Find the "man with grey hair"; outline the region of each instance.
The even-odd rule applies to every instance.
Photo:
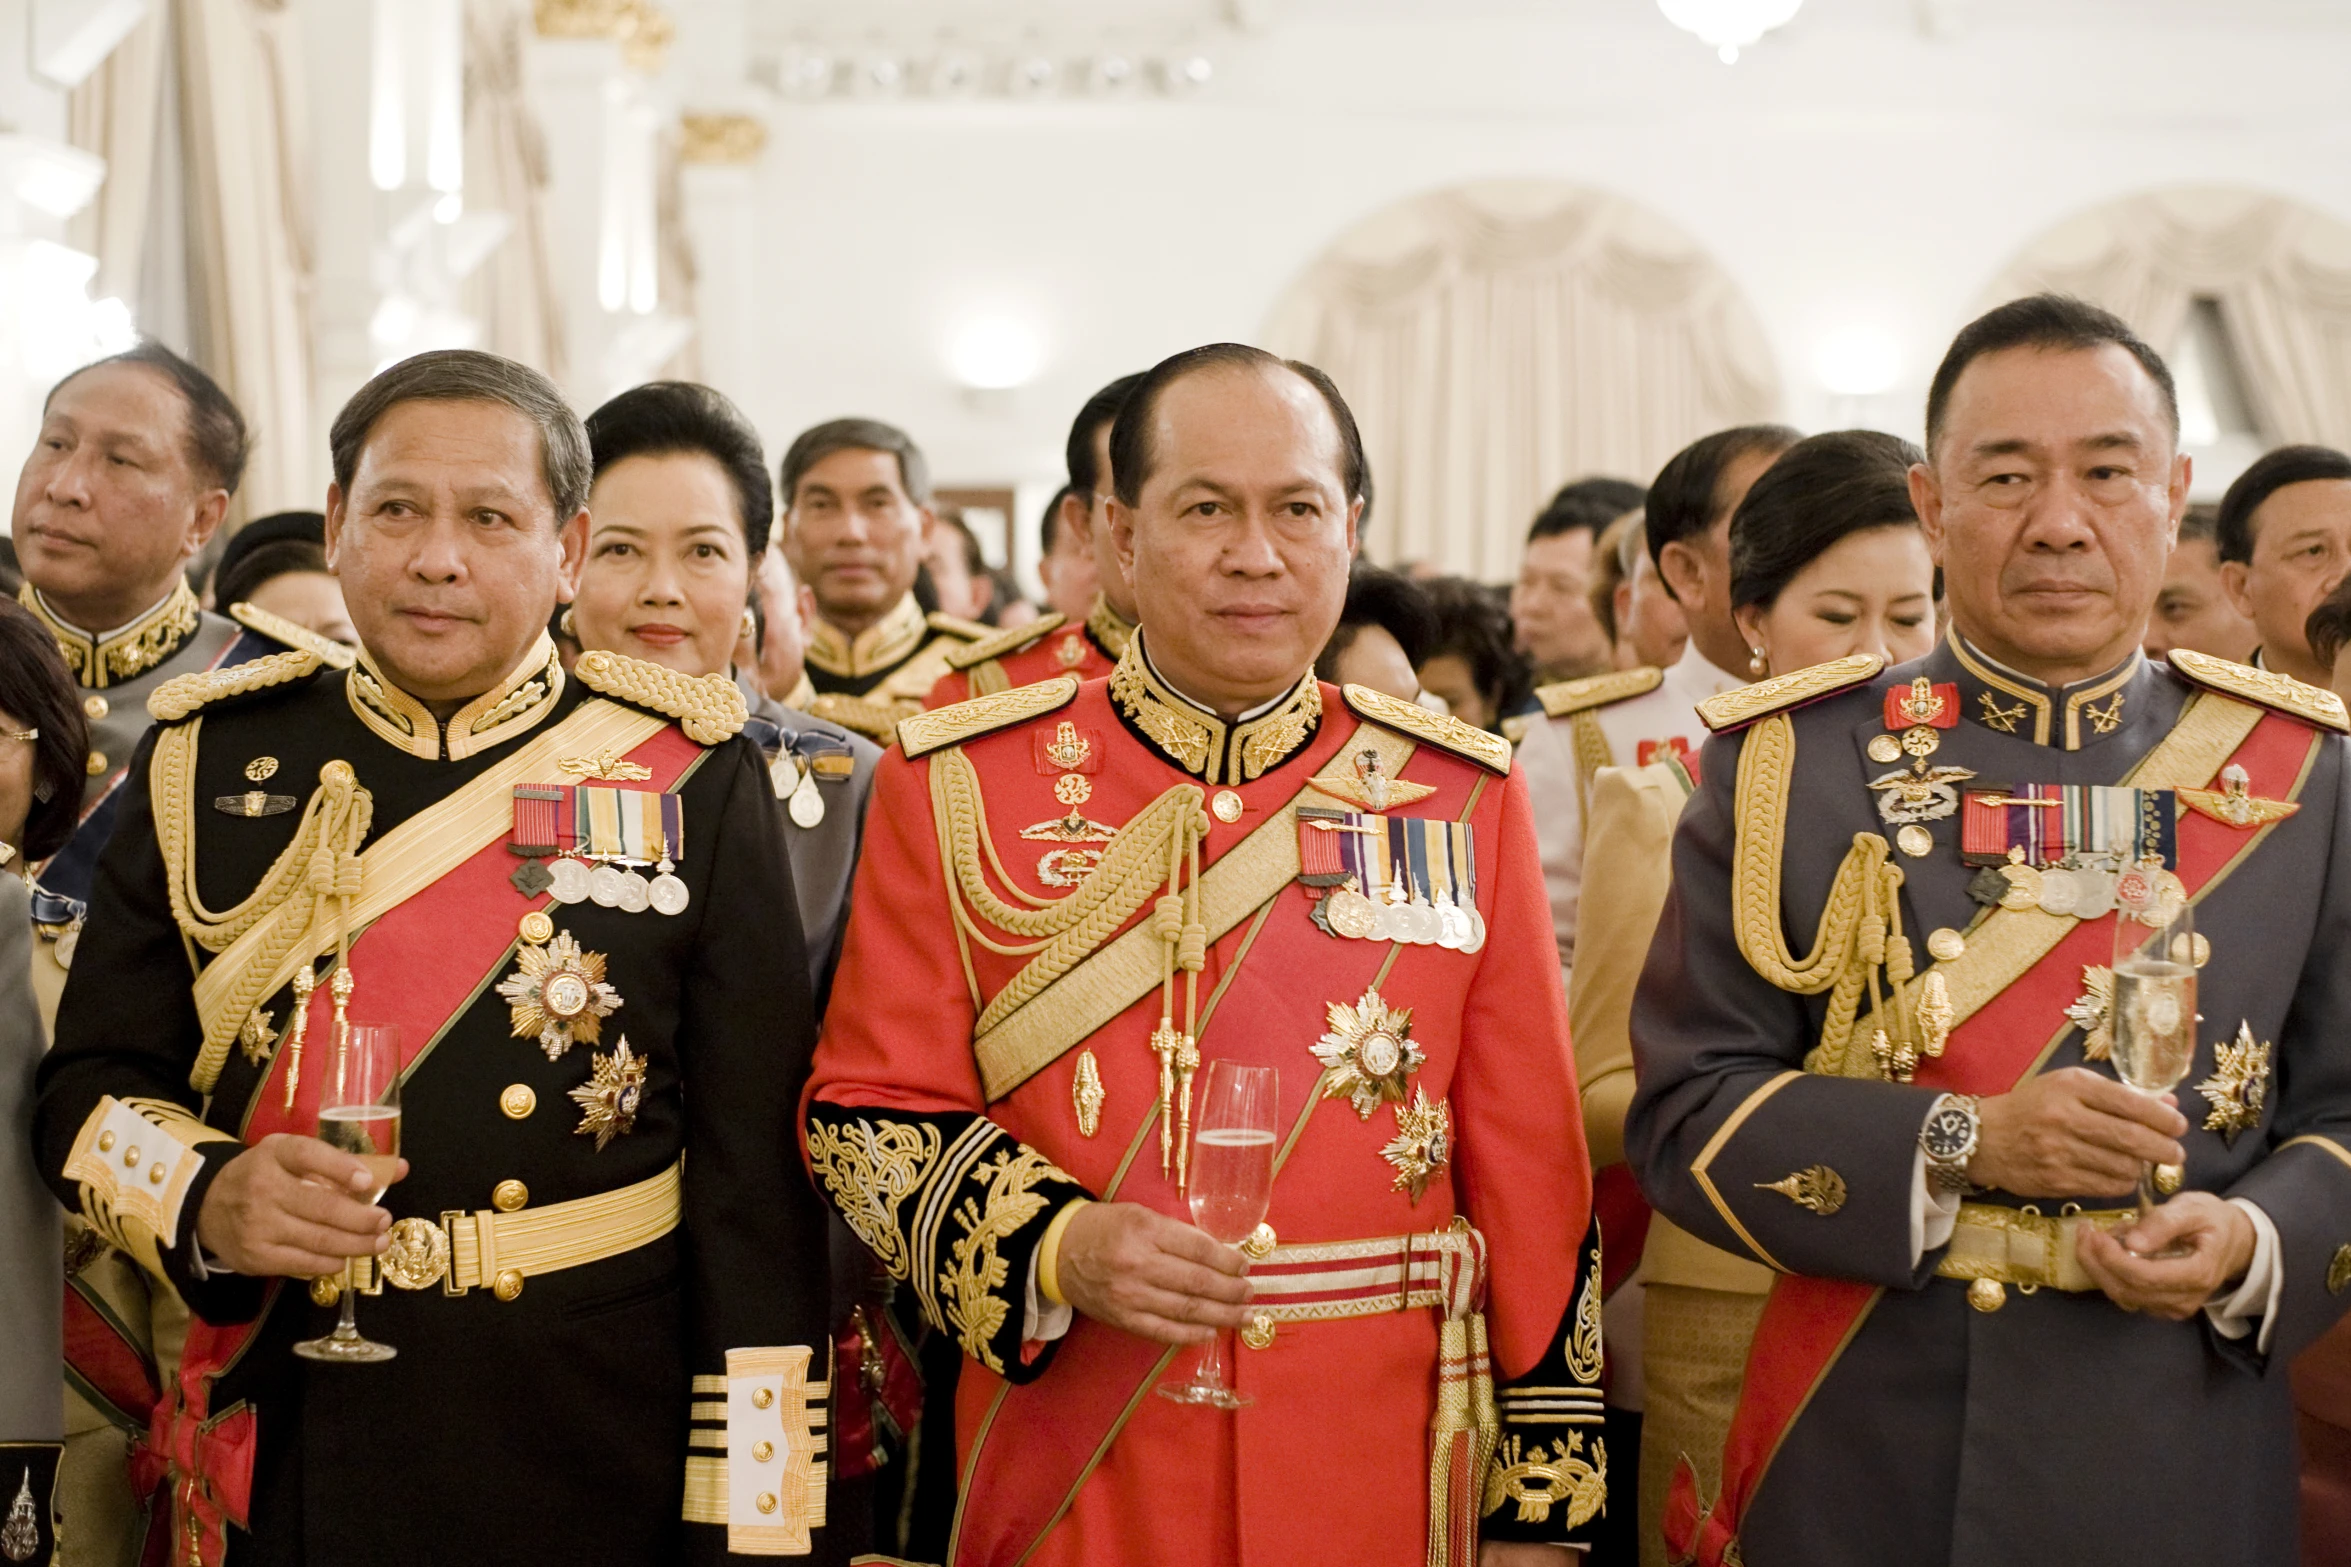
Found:
[[[813,692],[808,710],[888,745],[898,720],[920,711],[931,686],[949,670],[948,654],[996,633],[984,624],[925,610],[915,594],[917,577],[936,521],[924,455],[905,432],[878,420],[848,417],[813,426],[796,437],[780,463],[780,496],[784,511],[783,547],[792,566],[814,595],[818,613],[805,654]]]
[[[198,1318],[153,1438],[170,1467],[173,1551],[204,1562],[388,1564],[416,1559],[413,1519],[485,1562],[709,1561],[810,1552],[823,1515],[827,1277],[822,1219],[788,1140],[814,1030],[792,880],[771,787],[735,685],[592,650],[566,675],[544,629],[576,583],[585,546],[590,456],[581,426],[543,376],[489,354],[449,350],[397,363],[363,386],[334,423],[326,543],[362,644],[349,671],[296,651],[159,688],[39,1086],[34,1135],[45,1177],[107,1239],[181,1292]],[[315,1138],[351,1102],[373,1025],[391,1029],[406,1135]],[[189,961],[192,985],[161,982]]]

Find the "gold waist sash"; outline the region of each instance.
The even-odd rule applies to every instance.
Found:
[[[2032,1209],[1963,1202],[1949,1247],[1936,1269],[1938,1277],[2077,1292],[2097,1289],[2075,1255],[2077,1233],[2087,1227],[2111,1230],[2136,1222],[2136,1210],[2079,1210],[2050,1217]]]
[[[364,1257],[353,1260],[353,1282],[363,1293],[378,1294],[384,1282],[415,1291],[439,1283],[446,1295],[462,1295],[474,1287],[488,1286],[504,1300],[519,1295],[523,1279],[606,1259],[646,1245],[675,1229],[681,1221],[682,1159],[659,1174],[631,1185],[544,1207],[514,1212],[444,1210],[437,1222],[416,1216],[396,1221],[391,1230],[392,1248],[382,1258]]]

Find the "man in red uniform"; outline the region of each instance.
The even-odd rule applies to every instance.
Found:
[[[1058,611],[947,653],[950,670],[931,687],[924,704],[927,709],[1068,674],[1085,681],[1109,674],[1125,650],[1136,623],[1135,603],[1111,548],[1105,509],[1111,500],[1109,439],[1119,409],[1141,376],[1132,373],[1111,382],[1086,401],[1073,424],[1065,452],[1070,481],[1058,501],[1057,531],[1093,555],[1099,588],[1082,623],[1073,625]]]
[[[1117,417],[1110,527],[1145,624],[1108,680],[1052,679],[906,719],[885,763],[804,1129],[813,1170],[844,1217],[966,1354],[958,1421],[964,1491],[949,1559],[960,1566],[1113,1562],[1562,1567],[1607,1499],[1600,1407],[1599,1251],[1559,979],[1524,788],[1501,741],[1365,688],[1320,685],[1310,667],[1340,614],[1361,500],[1362,448],[1343,401],[1320,373],[1230,344],[1179,354],[1144,376]],[[1194,1075],[1218,1057],[1279,1070],[1278,1163],[1266,1222],[1236,1250],[1182,1221]],[[1233,1333],[1232,1413],[1150,1397],[1189,1347]]]

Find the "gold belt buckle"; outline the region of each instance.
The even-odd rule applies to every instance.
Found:
[[[449,1231],[441,1225],[417,1216],[396,1221],[389,1230],[389,1247],[377,1263],[379,1277],[406,1291],[422,1290],[451,1275],[451,1244]]]

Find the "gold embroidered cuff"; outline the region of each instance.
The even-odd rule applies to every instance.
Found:
[[[814,1354],[807,1345],[729,1349],[724,1377],[694,1377],[695,1393],[724,1391],[724,1402],[696,1400],[690,1447],[723,1449],[723,1458],[694,1453],[687,1457],[683,1516],[686,1521],[726,1527],[729,1554],[772,1556],[809,1554],[815,1530],[825,1524],[825,1427],[829,1382],[807,1378]]]
[[[206,1161],[199,1144],[236,1142],[173,1103],[143,1099],[121,1100],[106,1095],[87,1118],[63,1168],[64,1177],[81,1183],[83,1214],[96,1231],[158,1275],[162,1274],[161,1254],[178,1246],[185,1196]]]

